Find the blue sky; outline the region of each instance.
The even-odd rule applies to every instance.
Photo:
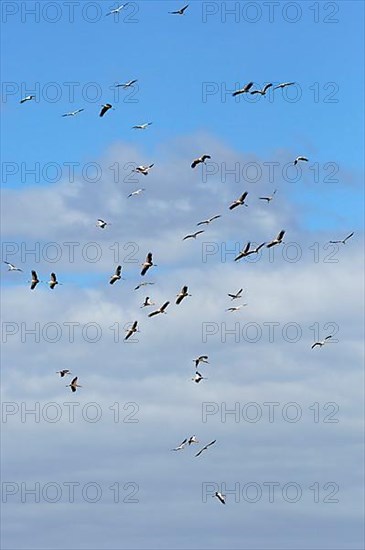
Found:
[[[317,550],[362,548],[363,450],[361,443],[363,420],[363,211],[364,151],[363,2],[280,2],[271,22],[267,3],[193,1],[183,17],[167,14],[185,4],[170,0],[131,2],[118,19],[104,14],[118,5],[107,2],[76,2],[72,23],[66,3],[57,1],[60,20],[50,24],[42,10],[37,21],[23,10],[46,5],[32,2],[2,2],[2,259],[15,263],[24,273],[2,272],[3,345],[2,400],[20,410],[3,418],[2,477],[7,483],[28,484],[99,483],[103,497],[93,505],[79,494],[71,504],[64,489],[59,503],[22,501],[20,491],[3,501],[4,549],[140,549]],[[237,103],[228,91],[252,81],[259,85],[295,81],[287,96],[299,92],[299,101],[288,101],[280,89],[256,100],[244,97]],[[203,422],[204,403],[216,403],[219,410],[254,402],[264,413],[259,422],[223,420],[219,412]],[[257,262],[233,262],[232,248],[271,240],[285,228],[285,244],[263,251]],[[44,408],[51,402],[62,414],[59,422],[21,417],[22,406]],[[102,412],[101,420],[92,424],[77,412],[75,422],[68,421],[66,403],[80,403],[78,411],[94,402]],[[138,503],[112,502],[111,484],[137,483]],[[174,454],[169,450],[194,433],[202,445],[216,438],[218,442],[200,458],[192,456],[199,445]],[[146,277],[156,285],[135,291],[140,265],[151,250],[156,264]],[[136,423],[112,421],[115,404],[137,403]],[[147,294],[158,306],[170,299],[167,315],[149,319],[141,305]],[[63,284],[52,291],[42,282],[32,293],[28,288],[31,268],[47,283],[52,270]],[[68,367],[83,386],[73,395],[55,372]],[[320,340],[336,327],[338,342],[311,351],[316,323]],[[245,309],[232,315],[225,310],[232,305],[227,295],[243,287]],[[259,484],[265,493],[256,505],[241,496],[246,483]],[[193,358],[206,352],[210,364],[199,367],[207,380],[194,384]],[[221,213],[196,241],[181,240],[197,229],[197,222]],[[203,493],[207,482],[227,492],[226,507]],[[296,482],[303,494],[296,504],[282,498],[282,487]],[[130,345],[122,342],[126,325],[138,319],[141,331]],[[292,424],[282,411],[293,401],[302,410],[302,420]],[[133,164],[155,164],[149,175],[128,177]],[[101,337],[95,344],[84,337],[89,323],[99,326]],[[248,208],[228,209],[229,204],[248,189]],[[206,167],[190,168],[191,161],[205,152],[212,156]],[[280,483],[279,496],[269,502],[264,483]],[[115,90],[114,83],[138,79],[136,91]],[[107,283],[119,262],[126,278],[112,286]],[[297,181],[291,181],[295,156],[305,155]],[[279,402],[275,422],[267,420],[266,402]],[[176,295],[186,283],[192,296],[175,306]],[[90,245],[98,248],[101,258],[91,263],[84,252]],[[94,181],[83,172],[94,162],[101,175]],[[328,246],[328,240],[342,239],[354,230],[354,236],[344,245]],[[262,335],[255,344],[249,340],[248,324]],[[116,107],[102,118],[98,116],[102,102]],[[68,340],[68,323],[77,323],[74,342]],[[60,253],[54,262],[47,256],[50,242]],[[85,90],[102,92],[96,101],[86,100]],[[18,102],[36,88],[38,101]],[[297,341],[291,343],[287,325],[301,333]],[[153,121],[146,131],[131,130],[132,125]],[[81,108],[86,110],[75,117],[62,118],[61,114]],[[111,223],[102,231],[94,225],[99,217]],[[320,502],[313,502],[313,484],[319,483]],[[334,486],[340,502],[325,502]],[[270,205],[258,199],[278,190]],[[39,323],[39,342],[27,333]],[[267,334],[270,322],[277,326],[273,342]],[[313,421],[313,403],[318,403],[320,422]],[[89,6],[93,24],[82,16],[84,6]],[[237,21],[223,10],[237,6]],[[143,186],[145,193],[128,199],[128,194]],[[61,96],[53,103],[46,94],[56,90]],[[75,83],[75,99],[70,102],[69,82]],[[331,411],[335,403],[334,424],[324,420]],[[71,182],[67,166],[78,162]],[[27,173],[38,163],[40,178]],[[257,182],[247,167],[262,171]],[[228,491],[239,483],[240,499]],[[207,323],[216,332],[204,340]],[[39,257],[23,252],[39,246]],[[77,243],[71,262],[68,244]],[[277,163],[271,179],[267,163]],[[50,342],[56,326],[61,339]],[[225,173],[238,165],[239,176]],[[224,331],[239,331],[236,340]],[[120,343],[112,339],[118,326]],[[78,525],[71,537],[69,525]],[[299,260],[290,261],[295,249]]]

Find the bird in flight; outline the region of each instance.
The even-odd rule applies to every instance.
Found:
[[[105,103],[107,104],[102,105],[102,108],[99,114],[100,117],[103,117],[108,110],[113,109],[112,105],[109,103]]]
[[[229,294],[228,292],[228,296],[231,297],[232,300],[239,299],[243,298],[242,297],[242,293],[244,289],[241,288],[236,294]]]
[[[176,447],[170,450],[173,451],[179,451],[185,448],[186,444],[188,443],[188,439],[187,438],[185,439],[181,442],[181,444]]]
[[[231,312],[236,312],[243,308],[244,307],[248,305],[249,304],[242,304],[238,306],[233,306],[227,309],[226,310],[226,311]]]
[[[111,225],[111,224],[101,219],[98,219],[96,225],[98,227],[102,229],[104,229],[107,225]]]
[[[205,164],[207,159],[211,159],[211,156],[206,154],[205,154],[200,157],[196,159],[194,159],[191,165],[191,168],[195,169],[194,168],[201,163]]]
[[[150,297],[146,297],[142,306],[139,306],[142,308],[151,306],[155,305],[155,303],[150,301]]]
[[[140,188],[142,189],[139,189],[129,194],[128,197],[129,198],[133,196],[136,196],[140,194],[146,190],[144,188]]]
[[[166,314],[166,309],[170,303],[171,302],[167,301],[157,310],[153,312],[151,312],[148,316],[148,317],[152,317],[159,314]]]
[[[194,443],[199,443],[199,442],[194,434],[193,436],[191,436],[188,440],[188,444],[189,446]]]
[[[21,104],[31,100],[35,99],[35,96],[33,95],[29,95],[20,100],[20,102]]]
[[[85,108],[83,108],[70,112],[63,114],[62,117],[71,117],[75,116],[79,113],[85,110],[83,109]]]
[[[136,78],[135,80],[131,80],[125,83],[119,84],[118,84],[114,87],[123,87],[121,88],[126,89],[132,87],[138,81]]]
[[[235,261],[237,261],[244,257],[248,256],[252,254],[257,254],[260,250],[266,243],[262,243],[254,249],[250,250],[251,243],[249,242],[248,242],[245,248],[239,253],[235,259]]]
[[[77,388],[82,387],[81,385],[78,385],[77,380],[78,382],[78,377],[76,377],[70,382],[72,383],[68,385],[65,387],[70,387],[72,392],[76,392]]]
[[[209,224],[216,219],[220,218],[222,216],[220,215],[216,215],[212,217],[202,221],[196,224],[198,225],[196,226],[207,225]]]
[[[280,244],[283,242],[282,240],[285,234],[285,230],[281,230],[277,236],[277,237],[272,240],[272,241],[265,246],[268,248],[270,248],[274,246],[275,245]]]
[[[297,84],[294,82],[284,82],[286,83],[282,83],[276,86],[274,89],[281,89],[279,88],[283,89],[289,86]]]
[[[319,346],[321,347],[327,343],[332,337],[332,335],[329,335],[322,341],[315,342],[311,347],[311,349],[312,349],[317,346]]]
[[[273,84],[272,83],[268,83],[260,90],[254,90],[249,93],[252,94],[260,94],[261,96],[265,96],[267,92],[267,90],[273,86]]]
[[[237,90],[231,94],[234,97],[244,93],[248,93],[252,86],[253,86],[253,82],[249,82],[249,83],[245,85],[242,89]]]
[[[153,164],[145,166],[138,166],[134,169],[131,171],[134,172],[139,173],[144,175],[147,176],[149,172],[152,168],[155,165]]]
[[[121,276],[122,270],[122,266],[120,265],[118,265],[116,269],[115,274],[112,275],[109,282],[111,285],[122,278]]]
[[[136,125],[131,128],[133,129],[137,129],[144,130],[148,128],[148,127],[154,123],[151,122],[147,122],[149,123],[145,123],[140,125]]]
[[[134,289],[134,290],[138,290],[140,288],[144,286],[150,285],[154,285],[156,283],[150,282],[140,282]]]
[[[192,380],[197,383],[201,382],[201,380],[206,379],[208,378],[203,377],[197,370],[195,374],[195,376],[190,380]]]
[[[38,278],[37,274],[35,270],[32,270],[31,273],[32,276],[30,289],[33,290],[34,290],[39,282],[40,282]]]
[[[146,259],[142,266],[141,276],[144,276],[147,272],[150,267],[155,266],[157,265],[153,263],[152,254],[153,253],[149,252],[146,257]]]
[[[8,267],[8,271],[18,271],[22,272],[23,270],[19,268],[18,268],[13,264],[5,261],[2,263],[5,263]]]
[[[202,355],[193,360],[195,362],[195,366],[196,368],[198,367],[200,363],[204,363],[209,364],[208,360],[208,356],[206,355]]]
[[[124,339],[124,340],[128,340],[134,333],[139,332],[138,328],[138,321],[135,321],[131,327],[131,328],[126,331],[126,335]]]
[[[308,158],[307,158],[303,156],[298,156],[293,162],[293,164],[294,166],[298,164],[299,161],[308,162]]]
[[[61,378],[65,376],[66,375],[70,375],[72,374],[70,370],[66,369],[62,369],[64,370],[58,371],[55,373],[60,374],[60,376]]]
[[[215,440],[213,440],[213,441],[203,447],[195,456],[196,457],[200,456],[203,452],[204,451],[206,450],[217,441]]]
[[[186,5],[182,8],[178,10],[170,12],[168,12],[169,14],[184,15],[185,10],[189,7],[189,3],[188,5]]]
[[[186,235],[182,240],[184,241],[185,240],[192,238],[192,239],[196,239],[197,235],[204,233],[204,230],[202,230],[195,232],[196,233]]]
[[[248,192],[246,191],[237,199],[230,205],[229,209],[232,210],[237,207],[241,205],[243,205],[247,206],[247,204],[245,204],[245,200],[248,194]]]
[[[111,11],[106,14],[106,16],[112,15],[113,14],[117,14],[130,3],[128,1],[127,3],[120,6],[111,10]]]
[[[277,190],[275,189],[272,194],[271,196],[261,197],[259,197],[259,200],[266,200],[268,204],[269,203],[273,200],[273,199],[275,195]]]
[[[329,243],[334,244],[346,244],[346,241],[351,238],[354,234],[354,232],[351,232],[349,235],[342,240],[330,241],[329,242]]]
[[[217,491],[214,495],[211,496],[214,498],[218,498],[218,499],[222,504],[226,504],[225,500],[226,498],[226,496],[221,493]]]
[[[50,289],[54,289],[56,285],[60,284],[62,284],[57,281],[57,279],[56,275],[53,271],[50,276],[50,281],[48,282]]]
[[[176,303],[178,305],[180,304],[185,297],[191,296],[192,295],[188,293],[188,286],[183,286],[181,290],[177,296]]]

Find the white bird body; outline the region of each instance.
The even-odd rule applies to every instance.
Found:
[[[111,224],[101,219],[98,219],[96,225],[98,227],[102,229],[104,229],[107,225],[111,225]]]
[[[245,192],[229,206],[229,209],[232,210],[237,207],[242,205],[247,206],[247,205],[245,202],[245,201],[247,197],[248,193],[247,191]]]
[[[120,265],[118,266],[117,267],[115,273],[112,275],[109,282],[111,285],[122,278],[121,273],[122,275],[122,266]]]
[[[80,113],[80,112],[84,111],[84,108],[83,108],[70,112],[63,114],[62,117],[73,117]]]
[[[166,309],[170,303],[171,302],[167,301],[157,310],[153,312],[151,312],[148,316],[148,317],[152,317],[159,314],[166,314]]]
[[[285,230],[281,230],[275,239],[274,239],[269,243],[265,246],[268,248],[270,248],[278,244],[280,244],[283,242],[283,238],[285,234]]]
[[[144,175],[147,176],[149,172],[152,168],[155,165],[153,164],[149,164],[151,165],[143,166],[138,166],[134,169],[131,171],[134,172],[139,173]]]
[[[155,303],[151,301],[149,297],[146,297],[144,302],[142,306],[139,307],[143,308],[148,307],[155,305]]]
[[[203,377],[202,374],[197,371],[196,370],[195,376],[190,380],[192,380],[197,383],[201,382],[201,380],[205,380],[208,378]]]
[[[151,122],[147,122],[149,123],[145,123],[140,125],[136,125],[131,128],[133,129],[137,129],[144,130],[148,128],[148,127],[154,123]]]
[[[226,504],[225,500],[226,498],[226,496],[221,494],[220,492],[215,492],[214,496],[213,494],[213,499],[214,497],[218,498],[218,499],[222,504]]]
[[[226,311],[231,312],[236,312],[242,309],[242,308],[247,306],[249,304],[242,304],[238,306],[233,306],[227,309],[226,310]]]
[[[55,372],[61,375],[60,376],[61,378],[67,375],[71,375],[72,374],[71,371],[67,369],[64,369],[60,371]]]
[[[176,304],[179,305],[185,297],[188,297],[192,295],[188,293],[188,286],[183,286],[181,290],[177,295]]]
[[[129,2],[126,3],[118,7],[113,9],[105,15],[108,16],[114,14],[119,14],[122,9],[126,7],[129,3]]]
[[[196,368],[198,367],[200,363],[204,363],[209,364],[208,360],[208,356],[206,355],[202,355],[193,360],[195,362],[195,366]]]
[[[70,384],[65,387],[70,387],[72,392],[76,392],[77,388],[83,387],[77,383],[78,381],[78,377],[75,377],[71,382]]]
[[[129,198],[133,196],[135,196],[139,195],[146,190],[144,188],[140,188],[142,189],[139,189],[129,194],[128,197]]]
[[[126,335],[124,339],[127,340],[131,337],[134,333],[139,332],[138,327],[138,321],[135,321],[131,327],[131,328],[126,331]]]

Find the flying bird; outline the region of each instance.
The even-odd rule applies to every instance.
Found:
[[[20,102],[21,104],[31,100],[35,99],[35,96],[33,95],[29,95],[20,100]]]
[[[107,225],[111,225],[111,224],[101,219],[98,219],[96,225],[98,227],[102,229],[104,229]]]
[[[208,360],[208,356],[206,355],[202,355],[193,360],[195,363],[195,367],[197,368],[200,363],[204,363],[209,364]]]
[[[196,233],[186,235],[182,240],[183,240],[183,241],[191,238],[196,239],[197,235],[204,233],[204,230],[202,230],[195,232]]]
[[[5,261],[2,263],[5,263],[8,267],[8,271],[18,271],[22,272],[23,270],[19,268],[18,268],[13,264]]]
[[[332,335],[329,335],[322,341],[315,342],[311,347],[311,349],[312,349],[317,346],[319,346],[321,347],[327,343],[332,337]]]
[[[70,112],[63,114],[62,117],[71,117],[75,116],[79,113],[85,110],[84,109],[83,107],[82,109],[80,109]]]
[[[260,245],[255,248],[251,250],[250,249],[251,244],[252,243],[248,242],[245,248],[239,253],[235,259],[235,261],[237,261],[244,257],[246,257],[252,254],[257,254],[262,247],[266,244],[265,242],[260,244]]]
[[[128,1],[127,3],[122,5],[117,8],[112,9],[111,11],[106,14],[106,16],[112,15],[113,14],[117,14],[130,3]]]
[[[354,234],[354,232],[350,233],[346,238],[342,240],[330,241],[329,242],[329,243],[334,244],[346,244],[346,241],[351,238]]]
[[[140,288],[144,286],[150,285],[154,285],[156,283],[150,282],[140,282],[135,288],[134,290],[138,290]]]
[[[226,504],[225,500],[226,498],[226,496],[221,494],[220,492],[214,492],[216,493],[212,496],[213,498],[217,497],[219,501],[223,504]]]
[[[170,12],[167,13],[171,14],[184,15],[185,10],[189,7],[189,3],[188,5],[186,5],[182,8],[178,10]]]
[[[205,154],[200,157],[194,160],[193,161],[190,167],[194,169],[197,165],[201,163],[205,164],[207,159],[211,159],[211,156],[206,154]]]
[[[188,444],[189,446],[194,443],[199,443],[199,442],[196,437],[195,435],[194,435],[190,437],[188,441]]]
[[[99,114],[100,117],[103,117],[107,111],[113,108],[111,104],[109,103],[105,103],[107,104],[102,105],[102,108]]]
[[[260,90],[254,90],[250,92],[252,95],[255,94],[260,94],[261,96],[265,96],[267,92],[267,90],[273,86],[273,84],[272,83],[268,83]]]
[[[259,200],[266,200],[268,204],[272,199],[273,201],[273,199],[275,195],[277,190],[275,189],[272,194],[271,196],[261,197],[259,197]]]
[[[188,441],[187,437],[186,439],[184,439],[181,443],[181,444],[176,447],[170,450],[173,451],[179,451],[183,449],[186,445]]]
[[[242,293],[244,289],[241,288],[236,294],[229,294],[228,292],[228,296],[231,297],[232,300],[239,299],[243,298],[242,297]]]
[[[203,377],[197,370],[195,376],[190,380],[192,380],[197,383],[198,383],[202,380],[208,378]]]
[[[66,369],[64,369],[60,371],[55,372],[61,375],[60,376],[61,378],[65,376],[66,375],[70,375],[72,374],[70,370]]]
[[[125,83],[119,84],[118,84],[114,87],[123,87],[121,88],[126,89],[132,87],[138,80],[136,79],[134,80],[132,80]]]
[[[149,172],[152,168],[155,165],[153,164],[145,166],[138,166],[134,169],[131,171],[134,172],[139,173],[144,175],[147,176]]]
[[[229,209],[232,210],[237,207],[241,205],[243,205],[247,206],[248,205],[244,202],[248,194],[248,192],[246,191],[237,199],[230,205]]]
[[[147,272],[150,267],[155,266],[157,265],[153,263],[152,254],[153,253],[149,252],[146,257],[146,259],[142,266],[141,276],[144,276]]]
[[[60,284],[62,284],[57,281],[57,279],[56,275],[53,271],[50,276],[50,281],[48,282],[50,289],[54,289],[56,285]]]
[[[154,123],[151,122],[147,122],[149,123],[145,123],[140,125],[136,125],[131,128],[133,129],[137,129],[144,130],[148,128],[148,127]]]
[[[116,269],[115,274],[112,275],[109,282],[111,285],[115,283],[117,281],[121,279],[122,267],[121,265],[118,265]]]
[[[65,387],[70,387],[72,392],[76,392],[77,388],[82,387],[81,385],[78,385],[77,380],[78,382],[78,377],[76,377],[70,382],[72,383],[68,385]]]
[[[148,317],[152,317],[159,314],[166,314],[166,309],[170,303],[171,302],[167,301],[157,310],[153,312],[151,312],[148,316]]]
[[[294,160],[293,164],[294,166],[298,164],[299,161],[303,161],[308,162],[308,158],[307,158],[303,156],[299,156]]]
[[[242,304],[238,306],[229,307],[231,308],[226,309],[226,311],[230,312],[234,312],[238,311],[244,307],[248,305],[249,304]]]
[[[178,305],[180,304],[185,297],[191,296],[192,295],[188,293],[188,286],[183,286],[181,290],[177,296],[176,303]]]
[[[148,297],[146,297],[142,306],[139,306],[142,308],[151,306],[155,305],[155,303],[150,301],[150,298]]]
[[[283,89],[289,86],[296,84],[295,82],[284,82],[286,83],[282,83],[276,86],[274,89],[281,89],[279,88]]]
[[[249,82],[249,83],[245,85],[242,89],[237,90],[231,94],[234,98],[236,96],[244,93],[248,93],[252,86],[253,86],[253,82]]]
[[[140,194],[146,190],[144,188],[140,188],[142,189],[139,189],[129,194],[128,197],[129,198],[133,196],[136,196]]]
[[[198,225],[196,226],[207,225],[209,224],[216,219],[220,218],[222,216],[220,215],[216,215],[212,217],[202,221],[196,224]]]
[[[203,447],[195,456],[196,457],[200,456],[202,453],[202,452],[206,450],[217,441],[215,440],[213,440],[213,441]]]
[[[138,328],[138,321],[135,321],[132,326],[131,328],[126,331],[126,335],[124,339],[124,340],[128,340],[135,332],[139,332]]]
[[[268,248],[270,248],[274,246],[275,245],[280,244],[283,242],[282,240],[285,234],[285,230],[281,230],[275,239],[274,239],[269,243],[265,246]]]
[[[39,282],[40,282],[38,278],[37,274],[35,270],[32,270],[31,273],[32,276],[30,289],[33,290],[34,290]]]

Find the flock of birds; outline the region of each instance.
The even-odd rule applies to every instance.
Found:
[[[263,247],[270,248],[282,244],[286,232],[283,228],[270,242],[264,242],[252,248],[249,241],[234,259],[235,263],[253,254],[258,254]],[[261,89],[253,89],[254,83],[250,82],[242,88],[232,93],[233,97],[245,94],[259,95],[265,97],[269,89],[273,87],[273,83],[268,83]],[[191,380],[198,384],[207,378],[200,373],[200,365],[209,364],[208,355],[201,355],[193,360],[195,367],[195,374]],[[194,434],[184,439],[181,443],[171,450],[177,453],[200,442]],[[149,251],[142,266],[140,274],[143,278],[152,267],[157,267],[153,260],[153,254]],[[245,191],[228,206],[230,211],[242,206],[249,207],[246,201],[249,192]],[[166,315],[170,301],[165,301],[162,305],[148,314],[149,319],[158,315]],[[186,297],[191,297],[188,286],[184,285],[176,296],[175,304],[180,305]],[[110,286],[122,279],[123,267],[119,264],[109,279]],[[155,164],[137,166],[131,171],[147,177]],[[194,169],[210,160],[212,156],[204,154],[192,161],[190,167]],[[126,331],[125,341],[129,340],[133,335],[139,331],[138,321],[134,321]],[[207,226],[223,216],[220,213],[199,222],[197,226]],[[30,289],[35,290],[40,281],[36,271],[31,271]],[[106,103],[101,106],[99,117],[104,117],[109,111],[115,109],[111,103]],[[73,393],[82,387],[78,382],[78,376],[74,376],[68,386]],[[183,241],[194,239],[205,232],[202,228],[183,237]],[[232,301],[241,300],[245,289],[241,288],[237,292],[228,294]],[[137,78],[124,83],[116,84],[116,87],[127,89],[132,87],[138,82]],[[314,342],[311,348],[322,347],[331,340],[332,335],[328,335],[321,341]],[[48,285],[53,290],[59,283],[56,274],[52,271]],[[194,456],[198,457],[216,443],[216,439],[204,445]],[[345,244],[354,235],[353,231],[343,239],[328,241],[334,244]],[[146,130],[151,126],[152,121],[132,126],[134,130]],[[268,204],[273,200],[277,192],[276,188],[271,195],[258,197],[259,200],[264,201]],[[151,308],[156,305],[148,295],[140,308]],[[81,108],[63,114],[62,117],[75,117],[86,109]],[[120,13],[129,3],[126,3],[106,13],[107,16]],[[102,230],[112,224],[100,218],[95,225]],[[245,303],[225,309],[228,312],[237,312],[249,304]],[[176,11],[167,12],[170,14],[184,16],[189,4]],[[274,90],[293,86],[296,82],[284,82],[274,87]],[[308,158],[301,155],[294,158],[293,165],[295,166],[300,162],[308,162]],[[213,494],[222,504],[226,504],[226,497],[218,491]],[[28,95],[20,100],[21,104],[37,99],[35,95]],[[141,188],[129,193],[128,198],[142,194],[146,188]],[[65,369],[56,372],[63,378],[73,373],[69,370]],[[9,271],[24,271],[11,263],[6,262]],[[142,281],[135,288],[135,290],[155,283]]]

